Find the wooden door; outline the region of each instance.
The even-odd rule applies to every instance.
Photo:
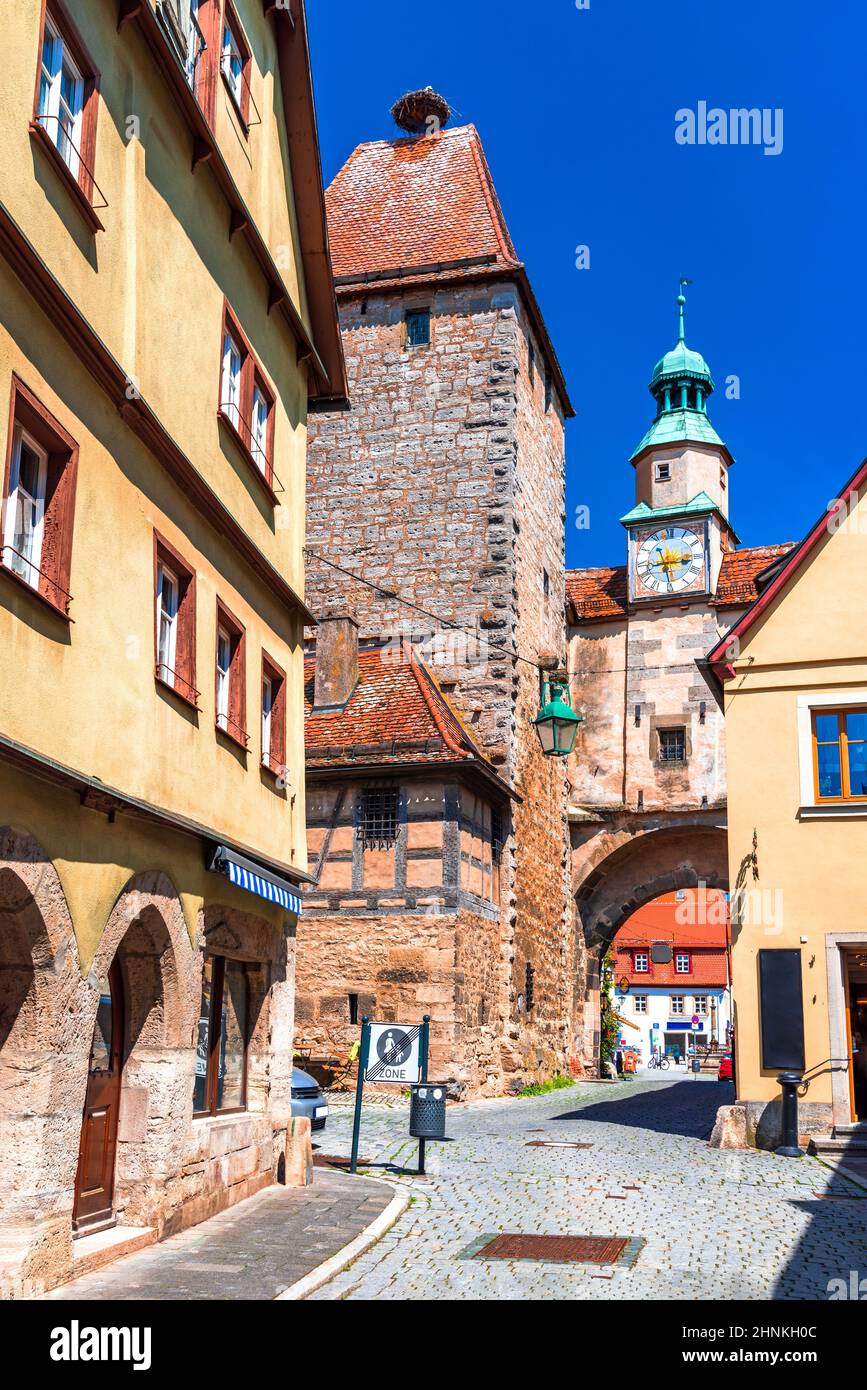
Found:
[[[78,1231],[110,1222],[113,1215],[113,1195],[116,1145],[123,1059],[123,1021],[125,1017],[122,978],[116,958],[110,968],[107,985],[101,994],[93,1036],[81,1133],[73,1213],[73,1228]]]

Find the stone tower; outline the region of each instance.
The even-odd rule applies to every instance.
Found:
[[[564,420],[573,414],[561,371],[524,267],[511,241],[476,129],[472,125],[442,130],[445,102],[429,90],[397,104],[394,114],[412,133],[407,138],[363,144],[355,150],[326,193],[338,305],[350,382],[351,412],[311,416],[308,462],[307,599],[317,616],[349,606],[364,638],[409,638],[485,755],[519,795],[505,837],[501,936],[504,1074],[535,1075],[566,1065],[573,1054],[573,913],[569,884],[564,761],[543,758],[531,722],[539,710],[541,666],[565,666]]]

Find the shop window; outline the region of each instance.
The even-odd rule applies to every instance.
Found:
[[[249,1014],[249,984],[247,966],[242,962],[219,956],[208,956],[204,959],[194,1089],[194,1114],[204,1116],[246,1109]]]
[[[216,725],[217,729],[245,749],[249,740],[246,727],[245,656],[245,635],[243,627],[232,616],[222,603],[218,602],[217,610],[216,665]]]
[[[178,553],[165,539],[155,534],[155,624],[156,678],[160,683],[169,687],[190,704],[197,705],[198,692],[195,686],[195,654],[196,634],[195,611],[195,575]]]
[[[64,615],[68,615],[71,598],[69,591],[78,453],[78,445],[17,377],[13,377],[3,501],[2,542],[0,549],[2,568]]]
[[[285,672],[263,653],[262,662],[262,709],[261,758],[262,766],[276,776],[285,774],[286,747],[286,685]]]
[[[364,789],[359,799],[357,815],[357,838],[361,840],[365,849],[389,849],[396,843],[399,825],[399,789],[394,787]]]

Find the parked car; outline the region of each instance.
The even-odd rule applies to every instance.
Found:
[[[328,1112],[328,1105],[322,1094],[321,1088],[312,1076],[299,1068],[293,1067],[291,1112],[293,1117],[306,1117],[310,1119],[312,1131],[325,1129]]]
[[[733,1080],[733,1059],[731,1054],[724,1054],[720,1060],[718,1075],[718,1080]]]

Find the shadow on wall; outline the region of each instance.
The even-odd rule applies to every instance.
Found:
[[[625,1126],[662,1134],[670,1134],[699,1139],[709,1139],[720,1106],[733,1103],[734,1088],[731,1082],[705,1081],[691,1078],[668,1086],[656,1085],[654,1089],[617,1099],[593,1103],[582,1109],[550,1116],[552,1121],[581,1121]]]

